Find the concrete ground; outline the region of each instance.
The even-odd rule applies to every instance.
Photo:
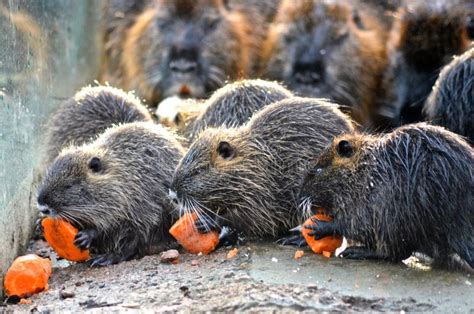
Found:
[[[382,262],[345,260],[338,258],[326,259],[307,250],[301,260],[294,260],[295,248],[278,246],[272,243],[251,243],[239,248],[237,256],[233,258],[226,257],[231,248],[222,248],[207,256],[200,256],[182,253],[177,264],[162,263],[159,256],[152,256],[103,268],[90,268],[85,264],[70,264],[64,261],[56,262],[49,284],[49,291],[30,297],[31,304],[17,305],[3,305],[5,310],[34,311],[81,311],[90,310],[96,312],[118,310],[193,311],[376,311],[426,311],[443,313],[450,312],[474,312],[474,279],[469,273],[431,270],[418,266],[395,265]]]

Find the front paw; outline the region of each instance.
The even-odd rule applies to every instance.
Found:
[[[291,246],[302,247],[307,246],[307,243],[304,237],[300,234],[298,235],[291,235],[284,237],[281,238],[276,241],[276,243],[282,245],[287,246]]]
[[[330,222],[317,219],[317,218],[314,217],[310,220],[314,223],[310,225],[304,225],[304,228],[307,229],[311,230],[308,234],[308,235],[313,237],[317,240],[319,240],[325,237],[337,235],[336,226],[335,222]]]
[[[197,218],[195,222],[195,226],[198,232],[203,233],[207,233],[212,231],[216,231],[220,232],[221,229],[217,222],[207,216],[202,216],[202,215]]]
[[[35,223],[34,240],[44,239],[44,230],[42,224],[42,222],[43,218],[38,218]]]
[[[363,246],[353,246],[347,248],[337,256],[347,259],[359,260],[378,259],[382,259],[384,258],[375,252]]]
[[[129,251],[126,250],[119,253],[111,253],[94,256],[89,262],[90,267],[94,267],[107,266],[120,263],[121,262],[130,260],[136,256],[136,252],[131,250]]]
[[[74,240],[74,244],[80,249],[82,250],[86,250],[90,248],[93,241],[93,240],[97,237],[98,233],[96,230],[92,229],[85,229],[87,230],[82,230],[77,233]]]

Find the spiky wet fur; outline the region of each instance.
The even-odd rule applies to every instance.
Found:
[[[145,254],[155,246],[161,246],[169,240],[168,230],[171,222],[172,205],[167,196],[174,168],[185,152],[173,134],[160,126],[145,122],[137,122],[110,128],[95,141],[83,146],[66,148],[59,155],[49,169],[39,191],[47,205],[55,211],[58,217],[66,219],[81,230],[98,230],[99,236],[92,244],[93,251],[99,254],[130,252],[140,255]],[[99,157],[105,169],[100,173],[93,173],[87,166],[92,157]]]
[[[77,145],[81,145],[93,140],[108,128],[118,124],[143,121],[152,121],[151,115],[146,108],[134,94],[125,92],[119,89],[107,86],[88,86],[83,88],[72,97],[64,102],[55,113],[48,125],[48,163],[51,163],[58,155],[63,148],[72,144]]]
[[[465,0],[434,0],[430,1],[414,0],[399,8],[387,44],[388,66],[384,75],[379,107],[380,123],[383,127],[389,126],[394,127],[409,123],[422,121],[422,111],[423,105],[430,93],[442,68],[451,61],[454,56],[461,54],[468,49],[471,44],[466,25],[466,12],[473,12],[472,8],[464,4]]]
[[[463,136],[467,137],[471,144],[474,144],[474,52],[473,47],[461,56],[457,57],[443,69],[427,101],[424,106],[424,115],[427,120],[437,125],[443,126],[454,132]]]
[[[243,80],[226,85],[215,92],[206,102],[206,108],[189,127],[190,129],[190,141],[194,140],[199,134],[203,130],[210,127],[237,127],[246,123],[252,116],[255,112],[268,105],[283,99],[294,96],[291,92],[276,82],[260,80]]]
[[[302,222],[297,211],[297,198],[302,176],[309,160],[320,152],[335,136],[352,130],[351,121],[332,104],[322,100],[299,98],[289,98],[270,105],[255,114],[247,124],[239,128],[213,128],[203,131],[180,162],[174,176],[172,188],[176,193],[183,211],[194,211],[211,219],[220,219],[252,236],[274,236],[285,232],[291,227]],[[222,140],[230,143],[235,149],[235,156],[230,160],[224,160],[216,150]]]
[[[350,239],[359,241],[382,257],[395,261],[401,261],[414,252],[422,252],[432,257],[440,264],[446,263],[450,254],[457,253],[473,267],[474,259],[474,151],[462,138],[442,128],[421,123],[402,127],[389,134],[377,137],[359,134],[340,135],[311,165],[312,172],[307,175],[302,190],[302,200],[310,198],[312,205],[324,207],[334,215],[334,222],[341,234]],[[342,140],[348,141],[354,149],[354,155],[348,158],[340,156],[336,149]]]

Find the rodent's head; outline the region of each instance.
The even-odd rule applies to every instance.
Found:
[[[92,143],[77,147],[70,147],[63,150],[48,169],[47,174],[38,191],[38,204],[40,211],[47,215],[58,216],[67,220],[79,228],[95,228],[103,230],[125,223],[132,224],[137,223],[142,225],[145,218],[151,220],[155,219],[158,224],[163,211],[170,210],[171,204],[167,198],[168,191],[175,166],[183,154],[183,149],[172,134],[160,126],[145,122],[139,122],[120,125],[109,129]],[[148,226],[142,226],[145,232]]]
[[[214,92],[210,98],[206,101],[206,108],[197,118],[190,137],[192,139],[196,137],[204,129],[210,127],[219,127],[224,126],[228,128],[241,126],[249,120],[255,112],[266,106],[283,99],[289,98],[293,96],[291,92],[276,82],[267,81],[258,79],[251,79],[249,80],[243,80],[228,84]]]
[[[438,79],[432,91],[425,104],[423,109],[426,120],[434,124],[443,126],[454,132],[468,137],[472,144],[474,141],[474,125],[472,122],[474,111],[471,109],[474,102],[474,46],[462,55],[456,58],[442,70]]]
[[[204,98],[211,92],[224,84],[227,79],[235,79],[248,73],[250,66],[248,37],[246,33],[248,24],[244,16],[238,12],[229,10],[223,0],[157,0],[137,18],[136,22],[128,31],[124,49],[124,72],[132,87],[151,104],[155,104],[162,99],[175,95],[179,95],[183,97]]]
[[[322,153],[321,155],[311,162],[305,176],[300,194],[301,208],[306,216],[311,216],[311,206],[322,207],[328,210],[337,210],[340,203],[338,200],[345,197],[358,187],[354,179],[363,173],[364,158],[364,149],[366,149],[368,138],[359,134],[346,134],[336,137],[333,141]]]
[[[54,162],[48,170],[47,174],[39,190],[37,200],[40,211],[46,215],[57,216],[68,220],[79,227],[83,227],[90,226],[92,221],[97,218],[97,215],[107,211],[114,211],[113,206],[106,201],[114,195],[108,195],[108,192],[114,192],[110,185],[114,180],[114,169],[116,165],[110,158],[105,151],[86,150],[72,147],[65,150],[56,158]]]
[[[454,4],[460,1],[416,1],[410,5],[402,7],[398,10],[388,43],[388,48],[389,65],[384,80],[385,99],[386,107],[391,109],[383,113],[395,126],[421,120],[421,109],[435,82],[442,67],[450,62],[453,56],[459,54],[468,49],[471,41],[469,35],[470,21],[461,7]]]
[[[189,149],[187,153],[180,162],[175,172],[170,193],[176,198],[179,204],[180,215],[186,212],[195,212],[200,216],[206,216],[212,220],[219,218],[228,219],[238,224],[237,228],[243,225],[253,225],[245,230],[257,234],[263,230],[268,232],[275,229],[275,223],[265,205],[265,199],[271,197],[271,181],[264,177],[262,169],[261,157],[258,147],[252,145],[244,128],[232,129],[214,129],[210,128],[203,131]]]
[[[231,181],[226,179],[227,175],[235,170],[234,166],[238,165],[241,158],[238,146],[240,141],[237,141],[231,134],[231,132],[224,129],[207,129],[200,134],[198,138],[190,147],[187,153],[180,162],[175,172],[171,189],[175,192],[179,202],[185,207],[195,201],[197,206],[201,205],[206,208],[214,207],[213,201],[217,198],[216,195],[227,192],[227,189],[232,189],[229,185]],[[221,198],[218,202],[222,202]]]
[[[356,97],[363,97],[364,91],[359,93],[358,89],[372,88],[373,78],[377,74],[364,75],[368,66],[371,71],[373,66],[379,64],[384,53],[382,45],[377,36],[376,30],[363,14],[345,4],[326,1],[313,0],[299,1],[288,0],[282,2],[277,16],[270,28],[268,37],[263,49],[263,58],[264,62],[263,75],[268,78],[280,80],[298,95],[328,98],[342,105],[354,106],[359,102]]]

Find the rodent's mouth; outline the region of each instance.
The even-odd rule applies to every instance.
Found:
[[[200,81],[196,79],[192,79],[188,80],[181,80],[174,82],[163,91],[163,97],[179,96],[185,98],[202,98],[206,96],[204,85]]]
[[[41,217],[52,216],[57,216],[57,214],[58,214],[56,210],[47,205],[43,205],[37,204],[37,207],[39,211]]]

